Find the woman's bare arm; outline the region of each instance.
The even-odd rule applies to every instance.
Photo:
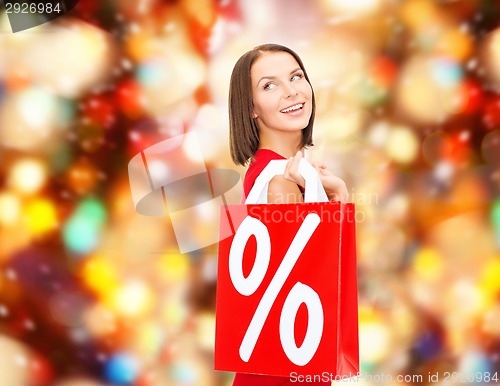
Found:
[[[299,188],[296,183],[285,179],[283,175],[278,175],[273,178],[269,184],[268,195],[268,203],[294,203],[303,202],[303,197],[301,192]]]

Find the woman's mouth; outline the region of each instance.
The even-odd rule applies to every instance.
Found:
[[[298,103],[281,110],[279,111],[282,113],[288,113],[303,109],[304,103]]]

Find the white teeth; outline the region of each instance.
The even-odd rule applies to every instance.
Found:
[[[303,107],[303,103],[299,103],[299,104],[294,105],[280,111],[283,113],[287,113],[288,112],[297,110],[302,108]]]

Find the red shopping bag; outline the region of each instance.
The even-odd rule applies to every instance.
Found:
[[[215,370],[297,377],[301,375],[331,376],[338,379],[356,375],[359,370],[356,257],[354,204],[328,201],[314,168],[303,159],[298,169],[307,182],[303,204],[266,204],[268,183],[274,175],[283,174],[287,160],[272,160],[258,178],[244,205],[226,206],[221,209],[221,234],[234,234],[219,243],[216,316]]]

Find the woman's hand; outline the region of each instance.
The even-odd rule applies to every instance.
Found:
[[[348,191],[344,181],[330,172],[325,164],[318,162],[314,162],[312,165],[317,171],[321,182],[330,200],[334,200],[346,202],[348,198]],[[304,156],[300,150],[294,157],[290,159],[286,166],[284,176],[286,180],[294,182],[301,186],[305,186],[305,180],[299,173],[298,169],[300,161]]]
[[[337,201],[346,202],[348,199],[348,191],[345,182],[340,178],[334,175],[328,170],[326,165],[319,162],[315,162],[311,165],[313,165],[319,174],[320,180],[327,194],[330,201]]]

